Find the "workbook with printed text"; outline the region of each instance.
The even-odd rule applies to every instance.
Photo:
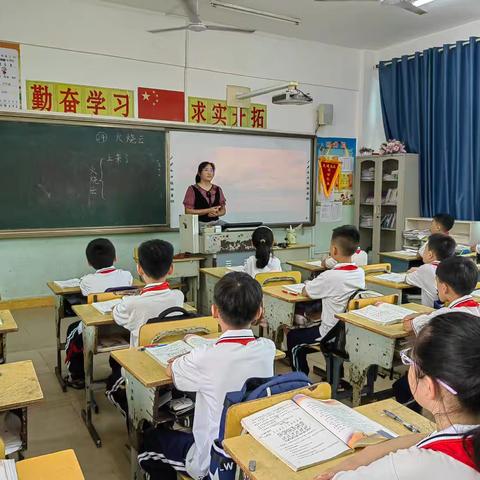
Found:
[[[242,419],[242,427],[260,443],[295,471],[310,467],[348,453],[357,448],[382,442],[397,436],[396,434],[351,408],[335,400],[319,400],[300,394],[292,398]]]

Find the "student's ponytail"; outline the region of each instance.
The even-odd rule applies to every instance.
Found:
[[[446,384],[456,392],[455,397],[459,404],[460,409],[466,413],[480,417],[480,317],[464,312],[452,312],[436,316],[422,330],[416,340],[413,351],[413,359],[417,367],[419,375],[427,375],[433,379]],[[475,463],[476,469],[480,472],[480,425],[474,429],[464,434],[464,446],[465,450]]]
[[[256,261],[256,266],[258,269],[262,269],[266,267],[270,261],[270,257],[272,254],[272,249],[274,240],[273,233],[271,229],[267,227],[258,227],[254,232],[252,236],[252,242],[254,247],[256,251],[255,255]]]

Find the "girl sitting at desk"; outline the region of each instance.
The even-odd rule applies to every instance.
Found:
[[[417,402],[433,414],[438,430],[427,436],[420,434],[405,435],[374,446],[368,447],[336,466],[333,471],[318,476],[315,480],[384,480],[388,479],[403,480],[422,480],[431,478],[465,480],[480,480],[480,318],[469,313],[460,312],[438,315],[420,332],[412,348],[400,352],[403,363],[409,365],[408,378],[412,392]]]
[[[258,273],[275,272],[281,272],[282,268],[280,260],[273,255],[274,236],[272,231],[269,227],[261,226],[254,231],[252,235],[252,243],[255,249],[255,255],[250,256],[245,262],[245,272],[254,278]]]

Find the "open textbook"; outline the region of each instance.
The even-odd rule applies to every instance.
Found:
[[[66,288],[75,288],[80,286],[80,279],[76,278],[71,279],[62,281],[54,281],[54,284],[63,289]]]
[[[293,470],[297,471],[326,461],[349,452],[356,448],[378,443],[398,436],[384,427],[336,400],[319,400],[300,394],[291,399],[280,403],[242,419],[242,425],[255,439],[279,458]]]
[[[123,300],[119,297],[118,299],[114,299],[106,301],[100,302],[93,302],[92,305],[96,310],[103,314],[106,314],[112,312],[113,308]]]
[[[239,265],[241,266],[231,266],[227,267],[227,270],[234,272],[245,272],[245,266],[243,265]]]
[[[385,274],[377,275],[376,278],[395,283],[405,283],[406,278],[406,274],[404,273],[387,273]]]
[[[418,313],[418,312],[407,308],[392,304],[384,303],[380,303],[377,305],[370,305],[361,309],[350,312],[383,325],[388,325],[401,322],[407,315]]]
[[[300,284],[283,285],[281,289],[287,293],[289,293],[295,295],[301,295],[304,287],[305,287],[305,283],[298,283]]]
[[[195,348],[205,345],[214,345],[218,339],[216,338],[212,339],[203,337],[198,335],[187,335],[183,340],[179,340],[168,344],[151,346],[145,348],[145,351],[162,365],[166,367],[171,359],[188,353]]]

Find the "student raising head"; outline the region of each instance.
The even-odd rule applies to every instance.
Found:
[[[452,311],[461,311],[480,316],[480,306],[471,294],[476,287],[478,276],[478,270],[476,265],[471,259],[459,256],[455,256],[446,259],[440,263],[436,270],[436,281],[439,300],[448,306],[435,310],[429,314],[413,314],[404,318],[404,329],[408,332],[413,331],[418,335],[419,331],[430,321],[437,316]]]
[[[430,236],[425,250],[423,254],[423,258],[424,264],[418,268],[413,268],[409,270],[406,276],[406,283],[417,287],[421,289],[421,303],[426,306],[434,308],[434,304],[438,299],[438,294],[436,286],[436,280],[435,276],[438,265],[446,259],[455,255],[456,241],[451,237],[442,233],[437,233]]]
[[[450,312],[436,317],[420,332],[412,349],[401,352],[402,361],[409,366],[408,381],[416,401],[433,415],[437,429],[432,435],[416,434],[402,436],[375,446],[366,448],[335,467],[334,471],[319,476],[318,479],[351,480],[395,479],[400,480],[447,479],[464,480],[479,480],[480,473],[480,318],[464,312]]]
[[[175,470],[188,474],[193,478],[204,478],[208,473],[212,445],[218,434],[225,397],[228,392],[240,390],[248,378],[255,377],[267,378],[273,375],[273,365],[275,353],[275,346],[271,340],[264,338],[255,339],[250,324],[257,322],[262,315],[262,290],[258,282],[245,273],[233,272],[224,276],[215,286],[212,314],[218,321],[222,333],[216,344],[202,346],[173,361],[166,372],[172,376],[175,387],[179,390],[196,393],[196,402],[192,433],[169,430],[163,427],[148,429],[144,435],[143,450],[138,457],[140,465],[149,475],[150,480],[173,480],[177,478]]]
[[[258,273],[273,272],[281,272],[282,270],[280,259],[274,257],[272,249],[274,242],[274,236],[272,230],[265,226],[260,226],[252,233],[252,243],[255,249],[255,255],[250,256],[245,263],[245,272],[254,278]]]
[[[438,213],[433,216],[430,227],[430,234],[442,233],[446,235],[449,235],[452,228],[454,227],[455,219],[452,215],[444,213]],[[419,255],[423,257],[423,256],[427,243],[426,241],[419,250]]]

